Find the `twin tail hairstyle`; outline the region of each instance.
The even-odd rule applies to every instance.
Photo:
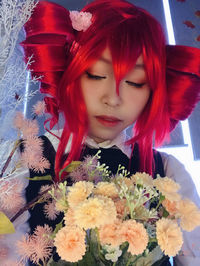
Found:
[[[47,111],[52,117],[48,119],[50,130],[58,123],[60,113],[64,115],[65,122],[56,156],[55,169],[57,180],[60,169],[66,166],[73,160],[79,159],[83,145],[83,139],[87,135],[88,125],[86,108],[81,91],[80,80],[81,75],[100,57],[105,48],[109,47],[112,57],[113,67],[117,84],[134,65],[138,57],[142,54],[148,81],[151,91],[150,98],[142,113],[134,125],[132,138],[127,142],[133,146],[138,143],[140,158],[140,170],[153,174],[154,168],[152,147],[162,144],[180,120],[186,119],[191,113],[200,97],[200,49],[176,45],[167,45],[165,39],[163,31],[158,21],[151,15],[143,9],[123,0],[96,0],[85,6],[82,11],[92,13],[92,24],[85,32],[73,30],[68,10],[61,6],[52,2],[42,1],[38,3],[30,19],[25,25],[26,39],[22,44],[26,62],[32,54],[34,61],[31,65],[32,75],[42,76],[40,90],[45,96]],[[70,136],[72,136],[71,150],[64,164],[61,163]]]

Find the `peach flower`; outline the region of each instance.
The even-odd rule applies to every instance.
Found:
[[[87,229],[92,228],[98,227],[108,223],[112,223],[116,218],[116,209],[114,203],[111,199],[107,198],[100,198],[94,197],[96,198],[90,198],[79,204],[74,210],[74,217],[76,225],[87,230]]]
[[[120,232],[123,240],[125,240],[122,242],[128,241],[129,245],[128,251],[133,255],[138,255],[143,253],[148,243],[148,235],[143,225],[144,224],[139,223],[134,220],[127,220],[123,222],[122,225]]]
[[[153,180],[153,183],[156,187],[168,200],[173,201],[179,201],[180,199],[180,195],[176,192],[180,189],[180,185],[176,183],[176,182],[171,179],[167,177],[160,178],[162,177],[157,177],[157,178]]]
[[[127,203],[127,200],[125,199],[118,199],[114,200],[114,201],[117,213],[117,217],[120,219],[122,219],[124,216],[125,215],[129,213],[129,209],[126,203]]]
[[[74,212],[72,208],[69,208],[65,214],[64,219],[66,227],[67,226],[75,225],[74,214]]]
[[[118,197],[118,191],[116,185],[114,183],[104,182],[99,182],[94,190],[94,194],[96,195],[100,195],[105,196],[112,198]]]
[[[69,204],[72,208],[76,206],[83,201],[91,194],[94,187],[93,183],[92,182],[80,181],[78,182],[77,182],[71,187],[69,187],[69,191],[67,199]]]
[[[115,247],[120,245],[124,242],[120,234],[120,229],[122,225],[121,221],[119,220],[115,220],[113,223],[104,225],[99,228],[99,232],[100,242],[105,245],[106,244],[110,244]]]
[[[182,246],[183,242],[182,233],[180,228],[175,220],[165,219],[167,218],[163,218],[159,220],[158,220],[156,224],[156,234],[159,246],[164,253],[169,256],[173,256],[177,255]]]
[[[169,213],[171,215],[176,215],[178,211],[178,202],[176,201],[170,201],[167,199],[165,199],[162,203],[163,205]]]
[[[86,251],[85,238],[86,234],[83,230],[78,227],[74,226],[69,227],[66,226],[64,227],[58,231],[54,240],[54,243],[57,249],[57,251],[62,260],[68,261],[71,262],[76,262],[82,259]]]
[[[181,220],[180,224],[183,230],[185,230],[189,232],[195,229],[195,227],[200,226],[200,211],[194,203],[188,199],[184,199],[186,200],[181,200],[179,203],[179,212]]]
[[[107,197],[103,196],[99,196],[101,195],[95,197],[100,200],[104,203],[104,216],[105,220],[104,224],[112,223],[116,218],[117,217],[117,213],[115,205],[113,200]]]

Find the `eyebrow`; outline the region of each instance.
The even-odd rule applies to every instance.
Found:
[[[142,63],[138,63],[140,64],[135,64],[134,68],[143,69],[144,69],[144,64]]]
[[[98,60],[105,62],[107,64],[112,64],[112,62],[110,60],[103,57],[102,57]]]
[[[102,56],[99,60],[107,64],[113,64],[111,63],[113,62],[108,59],[103,57]],[[143,69],[144,69],[144,64],[142,63],[138,63],[136,64],[135,64],[134,68]]]

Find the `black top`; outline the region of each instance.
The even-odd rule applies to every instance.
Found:
[[[119,164],[123,165],[130,173],[131,175],[139,171],[139,152],[138,147],[136,144],[131,158],[130,160],[121,150],[116,147],[106,149],[104,148],[97,149],[95,148],[90,148],[86,146],[83,150],[80,160],[83,160],[85,156],[89,155],[94,156],[98,150],[101,150],[100,156],[102,157],[99,160],[101,164],[104,163],[108,166],[110,171],[114,174],[117,172]],[[43,211],[44,204],[37,204],[34,208],[29,210],[30,214],[29,223],[32,234],[37,225],[42,225],[47,224],[55,229],[55,225],[61,221],[63,217],[63,214],[61,214],[53,221],[46,218]],[[51,166],[50,169],[46,169],[45,173],[36,173],[32,170],[30,170],[30,178],[33,178],[35,176],[40,176],[51,175],[55,178],[54,164],[56,152],[53,146],[47,137],[42,136],[44,147],[43,156],[49,160]],[[51,184],[53,183],[50,181],[32,181],[30,180],[27,188],[26,189],[26,197],[28,203],[38,196],[39,189],[44,185]],[[158,173],[161,177],[165,177],[164,170],[162,160],[160,153],[154,150],[154,156],[155,168],[154,177],[155,179]],[[168,260],[167,264],[161,264],[164,266],[170,265]]]

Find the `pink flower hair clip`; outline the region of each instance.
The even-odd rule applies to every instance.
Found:
[[[88,12],[71,11],[70,12],[70,18],[72,23],[72,27],[76,30],[78,31],[82,31],[84,32],[89,28],[92,23],[91,18],[92,20],[92,14]]]

